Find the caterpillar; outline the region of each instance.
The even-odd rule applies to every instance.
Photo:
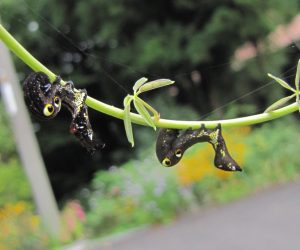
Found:
[[[240,167],[236,162],[231,156],[228,151],[225,141],[222,135],[221,123],[214,129],[208,129],[202,124],[200,128],[193,130],[191,129],[183,130],[164,128],[159,131],[156,143],[156,153],[157,157],[163,166],[170,167],[177,164],[181,159],[185,151],[192,146],[197,143],[206,142],[210,143],[213,147],[215,152],[214,163],[215,167],[222,170],[227,171],[243,171]]]
[[[88,108],[85,102],[87,97],[87,93],[85,89],[75,89],[73,83],[70,81],[64,85],[60,85],[61,79],[58,75],[53,83],[52,83],[47,75],[42,72],[32,72],[25,80],[23,84],[24,99],[27,106],[33,115],[42,120],[48,120],[54,118],[59,113],[61,106],[65,106],[72,114],[72,121],[70,127],[70,132],[76,136],[82,145],[86,148],[88,152],[92,154],[97,150],[104,147],[104,144],[100,143],[95,139],[93,130],[89,120],[88,112]]]

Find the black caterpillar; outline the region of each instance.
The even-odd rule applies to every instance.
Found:
[[[230,155],[227,149],[224,138],[223,138],[220,124],[214,129],[208,129],[203,125],[198,129],[193,130],[191,129],[186,130],[168,129],[161,129],[159,132],[156,144],[156,153],[159,160],[165,167],[170,167],[178,163],[181,159],[185,151],[190,147],[196,143],[202,142],[206,142],[211,143],[215,151],[214,165],[218,168],[222,170],[229,171],[243,171],[240,167],[236,162]]]
[[[76,90],[72,82],[67,82],[64,86],[60,84],[61,78],[58,76],[52,84],[49,78],[44,72],[33,72],[25,79],[23,87],[25,101],[29,109],[37,118],[44,119],[51,119],[55,117],[60,110],[62,105],[66,107],[71,113],[73,118],[70,127],[70,132],[76,136],[89,153],[93,154],[97,149],[103,148],[104,144],[99,143],[94,137],[94,133],[91,126],[88,115],[88,109],[85,103],[87,97],[87,93],[85,89]]]

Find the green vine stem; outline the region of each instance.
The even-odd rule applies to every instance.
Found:
[[[190,128],[199,128],[200,125],[203,124],[208,128],[212,128],[216,126],[221,123],[222,127],[235,127],[240,126],[251,125],[261,123],[281,117],[289,114],[298,110],[297,104],[295,103],[289,105],[271,112],[238,118],[232,119],[221,120],[207,121],[185,121],[175,120],[159,119],[159,121],[155,121],[155,125],[158,127],[171,128],[183,129]],[[30,67],[35,71],[41,71],[45,73],[49,76],[52,81],[57,76],[35,58],[19,43],[14,38],[0,23],[0,38],[7,47],[26,64]],[[119,119],[123,119],[124,115],[124,111],[123,110],[107,104],[88,96],[86,103],[88,106],[98,111],[108,115]],[[131,113],[131,121],[137,124],[147,126],[142,117],[139,115]]]

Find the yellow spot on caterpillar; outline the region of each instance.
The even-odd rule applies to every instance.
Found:
[[[198,133],[197,137],[202,137],[204,134],[205,133],[204,130],[201,130],[199,134]]]
[[[222,149],[220,150],[222,157],[223,159],[226,155],[224,150]]]
[[[211,142],[215,148],[216,148],[218,144],[219,130],[218,128],[217,130],[209,134],[209,136],[211,140]]]

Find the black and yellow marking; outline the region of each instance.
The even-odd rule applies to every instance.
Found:
[[[211,144],[215,151],[214,165],[218,168],[227,171],[241,171],[241,168],[239,166],[230,155],[227,149],[224,138],[223,138],[220,124],[214,129],[207,129],[203,124],[199,129],[193,130],[189,129],[187,130],[165,129],[160,130],[157,138],[156,147],[156,153],[158,158],[163,166],[170,167],[178,163],[181,159],[185,151],[192,146],[197,143],[203,142],[207,142]]]

